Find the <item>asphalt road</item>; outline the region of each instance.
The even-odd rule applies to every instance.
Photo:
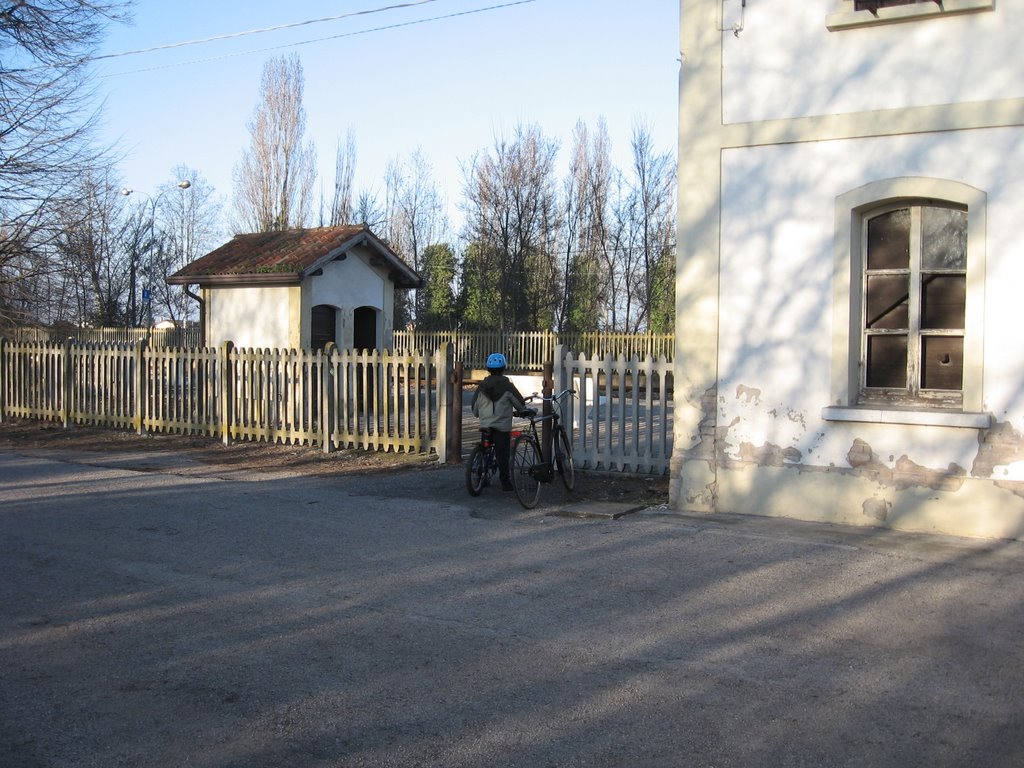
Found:
[[[749,518],[671,516],[656,508],[611,520],[551,516],[569,503],[559,491],[549,494],[552,504],[527,512],[496,490],[472,500],[463,490],[461,470],[403,471],[370,478],[271,476],[193,465],[174,457],[2,453],[0,460],[0,765],[13,768],[423,766],[1024,766],[1024,547],[1019,543],[974,541]]]

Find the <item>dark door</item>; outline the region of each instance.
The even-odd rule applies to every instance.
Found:
[[[354,309],[353,328],[353,345],[356,350],[362,350],[373,351],[377,348],[376,319],[377,314],[374,308],[365,306]],[[376,412],[375,404],[374,367],[371,363],[365,366],[361,363],[356,365],[357,386],[356,391],[360,412],[370,414]]]
[[[317,305],[312,308],[311,319],[311,347],[315,350],[323,349],[330,341],[336,343],[336,309],[328,305]]]
[[[377,311],[372,307],[359,307],[354,310],[353,344],[355,349],[361,349],[372,350],[377,348]]]

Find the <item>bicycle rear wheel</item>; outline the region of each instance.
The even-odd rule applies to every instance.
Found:
[[[570,491],[574,490],[575,481],[573,456],[571,443],[565,429],[559,425],[556,436],[557,443],[554,447],[556,454],[556,460],[557,468],[566,489]]]
[[[475,497],[479,495],[487,480],[487,451],[483,446],[478,444],[473,450],[466,464],[466,486],[470,495]]]
[[[537,505],[540,492],[540,481],[535,477],[533,467],[542,463],[542,458],[539,447],[531,435],[524,434],[516,438],[513,449],[511,473],[515,494],[524,508],[531,509]]]

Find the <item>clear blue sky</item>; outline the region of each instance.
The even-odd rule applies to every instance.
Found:
[[[574,125],[580,118],[593,127],[601,115],[607,120],[616,164],[626,164],[633,123],[647,122],[659,149],[674,152],[676,140],[679,0],[544,0],[377,31],[359,32],[501,5],[511,0],[432,0],[416,6],[209,43],[106,59],[97,63],[100,94],[105,97],[105,138],[118,139],[127,156],[120,167],[125,185],[150,193],[182,162],[202,172],[230,207],[232,171],[248,142],[247,123],[256,104],[262,66],[270,57],[294,51],[300,55],[304,70],[308,136],[318,149],[321,182],[331,188],[336,143],[352,127],[357,143],[356,187],[382,194],[384,169],[389,158],[403,157],[420,147],[431,163],[440,189],[449,195],[452,218],[462,184],[461,165],[522,123],[539,123],[546,136],[560,141],[565,162]],[[101,53],[113,54],[390,6],[417,0],[304,0],[288,3],[259,0],[138,0],[132,26],[113,26]]]

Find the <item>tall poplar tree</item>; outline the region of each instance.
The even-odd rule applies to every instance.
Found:
[[[304,77],[300,58],[295,54],[270,59],[264,66],[261,80],[260,99],[249,122],[250,144],[234,172],[235,230],[241,232],[266,232],[305,226],[310,218],[316,174],[316,153],[312,142],[304,142],[306,115],[303,105]]]

